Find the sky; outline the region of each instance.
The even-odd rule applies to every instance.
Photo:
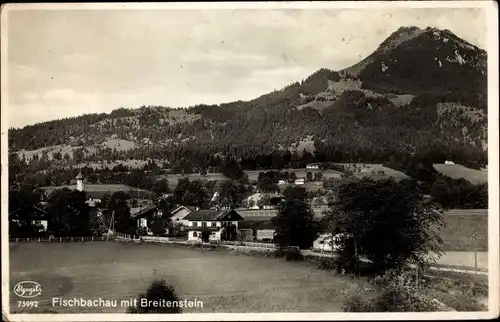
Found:
[[[135,108],[144,105],[161,105],[178,108],[201,104],[216,104],[238,100],[248,100],[303,79],[320,68],[340,69],[353,65],[373,52],[382,41],[401,26],[435,27],[449,30],[471,43],[486,50],[487,36],[484,12],[478,9],[434,9],[364,9],[202,10],[13,10],[8,12],[7,27],[8,104],[6,113],[9,127],[19,127],[44,121],[90,113],[108,113],[120,107]]]

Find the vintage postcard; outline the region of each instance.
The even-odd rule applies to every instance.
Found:
[[[498,6],[492,1],[448,1],[358,2],[283,2],[8,4],[1,9],[2,313],[6,321],[114,321],[331,320],[470,319],[499,317]]]

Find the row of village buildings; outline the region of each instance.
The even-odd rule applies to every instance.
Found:
[[[238,240],[250,241],[273,242],[274,232],[271,220],[276,214],[276,205],[283,199],[282,195],[277,194],[269,196],[271,205],[261,208],[257,206],[259,200],[263,195],[258,193],[247,198],[252,201],[252,207],[248,208],[228,209],[198,209],[181,205],[171,211],[170,217],[173,229],[178,232],[190,241],[196,242],[201,241],[202,231],[207,230],[211,232],[209,240],[221,240],[221,233],[224,227],[233,225],[237,228]],[[64,188],[75,189],[81,191],[85,191],[88,198],[87,203],[92,210],[102,215],[98,206],[103,196],[119,191],[125,192],[130,196],[139,200],[139,204],[130,208],[131,216],[137,224],[137,228],[143,227],[148,233],[153,234],[149,228],[153,223],[155,219],[163,217],[162,210],[158,209],[151,199],[143,198],[148,192],[124,185],[116,185],[84,184],[83,176],[79,174],[75,179],[75,185],[55,187],[46,187],[42,188],[46,198],[53,190]],[[324,223],[323,213],[327,208],[313,208],[315,218],[326,231],[329,223]],[[320,231],[320,238],[315,242],[315,246],[328,250],[328,243],[324,243],[327,236]],[[47,230],[48,224],[43,215],[33,222],[43,230]]]

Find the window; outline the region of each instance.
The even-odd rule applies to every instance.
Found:
[[[196,227],[198,227],[198,222],[193,222],[193,226]]]
[[[176,221],[179,221],[180,219],[181,218],[176,218]]]
[[[207,222],[203,222],[203,227],[207,227]]]
[[[193,232],[193,237],[197,237],[197,232]]]

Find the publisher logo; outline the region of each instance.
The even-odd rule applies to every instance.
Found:
[[[14,293],[18,296],[24,298],[32,298],[41,295],[42,291],[41,285],[39,283],[32,281],[24,281],[17,283],[14,287]]]

